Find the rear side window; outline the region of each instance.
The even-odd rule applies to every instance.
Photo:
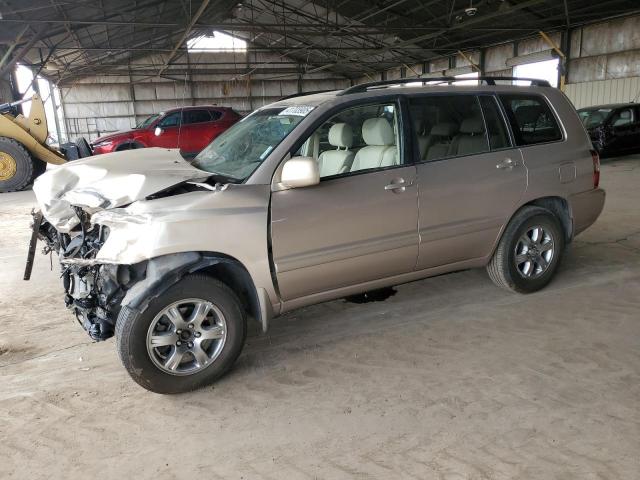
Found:
[[[556,119],[547,103],[542,97],[535,95],[499,95],[508,116],[517,144],[521,146],[552,142],[562,140],[562,133]]]
[[[494,97],[486,96],[480,96],[480,100],[489,138],[490,146],[492,150],[510,148],[511,144],[506,126],[504,122],[497,103]]]
[[[410,98],[410,113],[418,151],[418,161],[433,161],[445,158],[484,153],[489,151],[489,146],[481,109],[476,96],[472,95],[431,95],[427,96]]]
[[[219,120],[222,116],[223,114],[224,113],[218,110],[212,110],[208,112],[210,112],[211,118],[214,121]]]
[[[183,120],[184,124],[191,124],[208,122],[212,120],[210,112],[207,110],[185,110],[183,113]]]

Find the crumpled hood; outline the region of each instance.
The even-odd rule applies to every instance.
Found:
[[[33,189],[44,216],[57,230],[67,233],[79,223],[72,206],[78,206],[91,213],[101,210],[123,206],[187,180],[200,181],[205,180],[211,175],[194,167],[184,160],[177,149],[148,148],[123,151],[72,161],[49,170],[35,181]]]

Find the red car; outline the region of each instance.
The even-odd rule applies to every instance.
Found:
[[[231,108],[212,106],[196,106],[172,109],[149,117],[131,130],[118,132],[98,138],[91,144],[94,155],[129,149],[150,147],[179,148],[183,156],[193,156],[197,154],[215,138],[239,120],[241,116]]]

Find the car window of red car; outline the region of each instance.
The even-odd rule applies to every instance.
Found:
[[[185,110],[183,113],[183,124],[191,124],[208,122],[212,120],[211,113],[207,110]]]
[[[180,112],[174,112],[167,115],[156,125],[162,128],[173,127],[177,127],[180,123],[180,119],[181,115]]]

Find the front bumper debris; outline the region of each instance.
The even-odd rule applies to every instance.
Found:
[[[60,260],[62,281],[65,291],[65,305],[73,311],[78,321],[92,339],[98,341],[105,340],[113,336],[121,301],[130,286],[145,276],[146,262],[133,265],[118,265],[96,264],[94,259],[96,254],[108,236],[108,228],[97,225],[91,225],[87,214],[77,207],[76,212],[79,221],[77,230],[70,234],[58,232],[51,224],[44,220],[41,212],[33,212],[33,225],[25,269],[24,280],[30,280],[37,241],[41,240],[44,244],[43,253],[57,252]]]

